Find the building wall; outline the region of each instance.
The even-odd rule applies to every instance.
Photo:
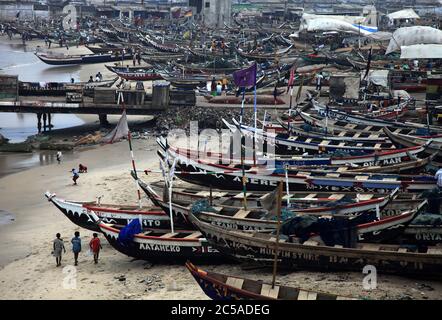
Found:
[[[19,20],[31,20],[36,17],[43,18],[48,18],[48,11],[40,10],[34,10],[34,5],[31,3],[17,3],[11,2],[5,3],[0,3],[0,20],[4,20],[8,21],[16,19],[16,13],[20,12]]]
[[[232,0],[203,0],[203,9],[202,13],[205,24],[211,27],[216,27],[220,28],[224,27],[224,22],[229,26],[231,22],[232,6]]]

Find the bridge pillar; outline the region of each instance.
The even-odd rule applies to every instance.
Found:
[[[41,126],[42,128],[41,119],[42,115],[41,113],[37,113],[37,123],[38,133],[41,133]]]
[[[101,127],[102,126],[108,126],[109,124],[109,123],[107,119],[107,114],[99,114],[99,119]]]
[[[47,124],[47,114],[45,113],[43,113],[43,131],[46,132]]]
[[[48,126],[50,132],[52,130],[51,115],[51,114],[49,113],[47,114],[48,118]]]

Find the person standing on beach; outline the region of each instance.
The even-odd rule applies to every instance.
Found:
[[[53,255],[55,256],[56,260],[56,267],[61,266],[62,254],[63,249],[65,254],[66,252],[66,248],[65,250],[63,239],[62,241],[60,233],[59,233],[56,234],[56,238],[53,242]]]
[[[98,263],[99,253],[101,248],[102,250],[101,242],[99,238],[97,233],[93,233],[93,237],[89,244],[91,250],[93,254],[94,259],[94,263],[96,264]]]
[[[56,158],[59,165],[61,164],[62,154],[61,150],[60,152],[59,150],[56,155]]]
[[[74,237],[71,241],[72,245],[72,250],[74,254],[75,266],[79,265],[78,264],[78,258],[79,254],[81,251],[81,243],[80,234],[77,230],[77,232],[75,232]]]
[[[76,181],[78,180],[79,176],[78,172],[74,169],[71,170],[73,177],[74,185],[77,185],[77,182]]]

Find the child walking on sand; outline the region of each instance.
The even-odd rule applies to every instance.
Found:
[[[53,242],[53,252],[52,252],[56,259],[56,265],[57,267],[61,266],[62,254],[63,249],[65,254],[66,253],[66,249],[65,249],[63,240],[61,238],[60,232],[56,234],[56,238]]]
[[[72,177],[75,186],[76,184],[77,186],[77,182],[76,181],[78,180],[79,176],[78,172],[74,169],[71,170],[73,177],[73,179]]]
[[[91,250],[93,254],[94,259],[94,263],[97,264],[98,262],[99,255],[100,249],[102,249],[101,243],[97,233],[93,233],[93,237],[89,244]]]
[[[75,232],[74,237],[71,241],[72,245],[72,250],[74,254],[75,267],[76,266],[78,265],[78,258],[79,254],[81,251],[81,243],[80,234],[77,230],[77,232]]]

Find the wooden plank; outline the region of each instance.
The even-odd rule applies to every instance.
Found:
[[[320,244],[316,241],[309,240],[307,241],[306,241],[302,244],[309,246],[317,246]]]
[[[223,197],[229,194],[226,192],[213,192],[212,195],[214,197]],[[209,195],[210,197],[210,194]]]
[[[201,191],[195,194],[197,196],[206,197],[210,196],[210,192],[206,191]]]
[[[436,248],[430,248],[427,250],[427,254],[438,255],[442,255],[442,249]]]
[[[358,195],[360,196],[358,197],[360,201],[365,201],[370,200],[375,196],[372,194],[360,194],[362,195]]]
[[[183,238],[186,239],[197,239],[202,236],[201,232],[195,232],[191,234]]]
[[[340,200],[346,196],[343,194],[333,194],[327,199],[336,200]]]
[[[315,292],[309,292],[308,295],[307,300],[316,300],[317,298],[317,293]]]
[[[249,210],[245,210],[241,209],[232,217],[240,219],[246,218],[251,211]]]
[[[234,196],[235,199],[243,199],[244,197],[244,193],[242,192]],[[252,193],[246,193],[247,198],[248,197],[252,195]]]
[[[398,252],[403,253],[404,253],[408,252],[408,249],[406,248],[400,248],[399,247]]]
[[[377,244],[362,244],[361,249],[365,250],[374,251],[379,251],[381,246]]]
[[[340,177],[340,174],[338,173],[328,173],[327,172],[326,177],[336,178]]]
[[[355,179],[359,181],[365,181],[369,179],[369,176],[355,176]]]
[[[262,286],[261,291],[261,295],[275,299],[277,299],[279,294],[280,287],[279,286],[275,286],[272,290],[272,286],[264,283]]]
[[[310,194],[306,196],[305,195],[305,199],[313,199],[318,195],[316,194]]]
[[[297,300],[308,300],[309,291],[308,293],[308,291],[300,290],[299,289],[298,298]]]
[[[226,283],[228,285],[232,287],[239,288],[237,289],[242,289],[243,283],[244,283],[244,279],[229,277],[228,276]]]
[[[172,238],[176,236],[177,235],[179,234],[177,233],[169,233],[165,234],[159,237],[162,238]]]

